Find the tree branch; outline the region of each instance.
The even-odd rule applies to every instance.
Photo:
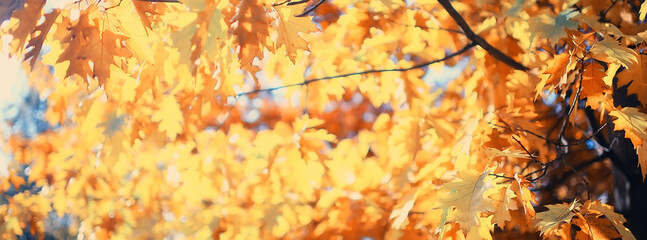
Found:
[[[463,31],[467,37],[481,47],[492,56],[498,60],[517,70],[528,71],[529,69],[520,63],[511,58],[491,45],[472,30],[460,14],[456,11],[448,0],[437,0],[445,9]]]
[[[426,62],[410,67],[405,68],[383,69],[370,70],[358,72],[344,74],[319,78],[310,79],[303,82],[275,87],[250,91],[237,94],[237,96],[241,96],[253,94],[263,92],[269,92],[285,88],[297,86],[307,85],[311,83],[320,81],[346,77],[358,75],[364,75],[372,73],[391,72],[402,72],[418,68],[422,68],[435,63],[441,62],[461,54],[476,46],[476,43],[472,42],[461,49],[446,56],[442,58],[431,61]]]

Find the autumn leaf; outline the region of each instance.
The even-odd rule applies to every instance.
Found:
[[[494,148],[486,148],[484,152],[487,156],[494,158],[495,157],[501,157],[520,158],[524,158],[528,159],[533,157],[534,156],[530,155],[524,151],[520,150],[511,150],[510,148],[502,150],[501,150]]]
[[[178,102],[171,96],[166,95],[159,104],[159,109],[152,115],[151,120],[155,122],[159,122],[159,130],[166,133],[166,136],[170,138],[173,142],[175,140],[177,135],[182,131],[183,114],[180,109]]]
[[[597,109],[600,107],[600,103],[605,103],[606,100],[605,95],[610,94],[611,86],[605,84],[604,80],[602,79],[606,76],[606,72],[603,66],[599,64],[594,62],[594,63],[586,65],[582,74],[582,90],[580,94],[581,98],[587,98],[587,106],[591,106],[593,109]]]
[[[111,73],[110,66],[120,64],[115,61],[115,57],[123,57],[130,56],[131,52],[122,45],[120,40],[125,40],[126,37],[117,33],[108,30],[100,31],[97,28],[100,23],[97,14],[92,12],[92,8],[81,13],[77,22],[71,27],[70,31],[63,41],[69,46],[62,52],[57,61],[59,63],[67,61],[69,64],[66,70],[65,77],[69,77],[74,75],[78,75],[84,80],[88,77],[97,77],[100,86],[104,85]]]
[[[156,62],[153,57],[154,52],[151,47],[152,43],[152,40],[156,40],[159,36],[154,35],[152,31],[147,31],[145,24],[132,24],[138,20],[141,20],[141,16],[134,14],[137,10],[134,6],[134,2],[132,6],[130,1],[121,2],[118,7],[110,9],[110,13],[116,16],[114,24],[119,28],[126,38],[126,43],[135,56],[142,60],[152,63]]]
[[[45,21],[39,25],[35,29],[33,34],[38,33],[38,35],[34,36],[30,39],[26,48],[27,49],[31,48],[25,55],[24,60],[30,59],[30,64],[32,68],[33,68],[38,58],[40,53],[43,46],[44,41],[48,33],[61,12],[60,10],[56,10],[44,15]]]
[[[389,217],[392,221],[392,227],[401,229],[406,226],[405,221],[409,218],[409,214],[415,203],[417,196],[416,192],[415,194],[410,194],[404,197],[400,202],[391,212]]]
[[[547,85],[552,87],[560,87],[567,83],[567,79],[568,73],[576,67],[571,55],[567,53],[563,53],[556,56],[552,59],[547,62],[547,68],[544,70],[542,75],[540,75],[541,81],[536,87],[537,95]]]
[[[440,189],[445,192],[437,203],[439,208],[451,207],[453,209],[447,221],[459,223],[462,229],[466,232],[473,226],[477,226],[480,224],[479,217],[481,212],[490,212],[495,210],[494,202],[488,197],[500,187],[493,181],[495,177],[490,175],[492,169],[488,169],[482,173],[472,170],[461,172],[457,177],[458,181],[447,183]]]
[[[644,141],[647,141],[647,114],[641,112],[637,109],[632,107],[626,107],[619,110],[614,110],[608,114],[616,118],[613,122],[615,126],[615,130],[624,130],[626,138],[630,139],[634,146],[634,149],[642,145]]]
[[[646,141],[643,141],[642,144],[637,147],[636,146],[636,151],[638,159],[638,163],[640,167],[642,175],[643,175],[643,180],[644,182],[646,175],[647,177],[647,145],[645,145]]]
[[[537,213],[536,217],[537,221],[535,223],[536,227],[539,228],[541,235],[550,234],[558,229],[560,225],[564,222],[570,222],[573,217],[575,216],[574,209],[579,207],[582,205],[575,200],[570,204],[565,203],[552,205],[545,205],[549,210]]]
[[[628,48],[622,46],[616,41],[606,36],[603,40],[595,44],[590,50],[594,54],[594,58],[609,62],[616,62],[627,68],[633,64],[637,62],[637,57],[634,51]]]
[[[518,204],[522,206],[525,215],[531,217],[535,217],[535,210],[532,204],[537,204],[537,200],[535,198],[535,194],[528,188],[533,186],[527,179],[525,179],[518,174],[515,174],[514,177],[515,180],[511,186],[511,188],[515,194],[515,200],[517,200]]]
[[[182,63],[189,65],[189,69],[193,69],[195,61],[200,58],[201,54],[206,53],[210,57],[216,57],[219,50],[222,44],[226,38],[227,32],[222,13],[223,9],[227,6],[228,2],[224,1],[208,0],[210,1],[184,1],[192,12],[180,14],[176,22],[181,29],[173,34],[172,37],[174,46],[180,51]]]
[[[627,94],[630,95],[635,94],[640,102],[644,105],[647,105],[647,97],[644,93],[647,89],[647,56],[640,54],[637,58],[637,62],[619,73],[617,76],[618,80],[618,86],[623,86],[627,85]]]
[[[644,21],[645,19],[646,14],[647,16],[647,4],[644,3],[646,2],[643,2],[640,7],[639,14],[639,20],[640,20]]]
[[[278,14],[277,18],[278,26],[276,26],[278,34],[278,37],[276,41],[277,47],[285,45],[288,57],[294,62],[296,58],[298,49],[304,50],[308,50],[308,44],[299,34],[304,34],[316,31],[318,30],[312,21],[310,17],[294,17],[303,11],[304,7],[301,5],[288,5],[287,4],[274,7]]]
[[[502,201],[496,209],[495,213],[493,214],[494,216],[492,219],[492,223],[497,225],[499,228],[503,229],[503,225],[504,227],[506,221],[510,221],[512,218],[509,212],[509,210],[511,207],[511,201],[515,196],[514,192],[511,190],[511,186],[509,186],[504,188],[504,193],[502,196],[501,201]]]
[[[573,29],[577,27],[577,23],[575,21],[569,20],[579,13],[573,9],[567,9],[556,15],[548,14],[544,14],[534,17],[530,19],[530,30],[533,36],[541,37],[545,37],[553,43],[557,43],[561,38],[566,37],[565,29]]]
[[[14,11],[9,23],[11,27],[6,31],[13,36],[13,39],[9,45],[13,54],[21,54],[26,43],[29,37],[36,29],[40,16],[41,11],[45,4],[46,0],[27,0],[23,9]],[[40,31],[47,29],[44,26]],[[44,37],[43,32],[41,32],[42,37]]]
[[[257,0],[242,0],[236,7],[236,13],[232,18],[230,32],[234,37],[237,44],[240,48],[238,51],[240,62],[243,67],[251,67],[251,64],[254,57],[263,58],[262,51],[263,48],[269,33],[269,24],[265,14],[264,8],[260,6]]]
[[[599,201],[592,201],[588,200],[583,206],[582,211],[587,212],[596,213],[604,215],[614,226],[621,236],[623,240],[634,240],[636,239],[633,235],[623,224],[626,223],[626,219],[620,214],[614,212],[613,207]],[[586,226],[580,226],[584,229]]]

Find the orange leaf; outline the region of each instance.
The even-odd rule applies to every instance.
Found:
[[[636,94],[638,99],[643,105],[643,106],[647,106],[647,56],[640,53],[638,58],[637,56],[637,63],[633,64],[629,67],[621,72],[617,75],[618,79],[618,86],[623,86],[628,85],[627,90],[627,95]]]
[[[603,79],[606,75],[606,72],[603,66],[596,62],[592,62],[594,63],[585,65],[584,70],[582,74],[582,85],[581,98],[587,98],[587,105],[592,107],[594,109],[598,109],[600,105],[599,103],[604,103],[606,99],[605,94],[610,94],[610,87],[604,83]]]
[[[619,110],[612,111],[608,114],[616,118],[613,122],[615,125],[615,131],[621,130],[625,130],[625,137],[631,140],[635,148],[642,145],[644,141],[647,141],[647,114],[638,111],[638,109],[631,107],[626,107]]]
[[[242,0],[236,7],[236,13],[231,20],[231,33],[234,37],[236,42],[240,48],[238,54],[240,58],[241,65],[244,67],[250,67],[254,58],[257,57],[261,60],[263,59],[262,49],[267,37],[269,33],[268,29],[269,25],[265,13],[265,9],[258,4],[256,0]]]
[[[316,31],[317,29],[311,19],[313,17],[296,17],[294,16],[302,12],[304,7],[301,5],[289,5],[286,4],[275,7],[278,13],[278,27],[277,25],[278,39],[276,40],[277,48],[285,44],[288,57],[294,62],[297,55],[297,49],[308,50],[308,44],[298,33],[307,33]]]

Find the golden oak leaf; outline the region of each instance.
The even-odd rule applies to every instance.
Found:
[[[511,187],[514,192],[516,196],[515,198],[518,202],[518,204],[522,206],[526,216],[533,217],[535,216],[535,212],[534,208],[532,204],[537,204],[537,200],[535,198],[535,194],[527,187],[531,187],[533,185],[529,181],[522,177],[517,174],[514,175],[515,180]]]
[[[166,133],[166,134],[171,140],[175,140],[177,135],[182,131],[183,114],[177,101],[172,95],[165,95],[159,104],[159,109],[152,116],[151,120],[155,122],[159,122],[159,130]]]
[[[114,57],[129,57],[132,53],[120,43],[128,38],[124,36],[113,32],[107,29],[100,31],[99,27],[101,19],[93,8],[88,8],[81,13],[77,22],[71,27],[69,32],[62,42],[69,44],[58,58],[57,63],[69,61],[69,65],[64,76],[66,77],[78,75],[84,80],[88,77],[97,77],[99,86],[103,86],[110,75],[110,65],[118,65]]]
[[[573,29],[577,28],[577,22],[570,20],[572,18],[578,15],[580,13],[572,8],[563,11],[556,15],[546,13],[530,18],[530,30],[533,36],[537,36],[539,37],[544,36],[550,40],[554,44],[558,43],[560,39],[566,37],[566,33],[565,29]]]
[[[132,3],[136,11],[143,26],[149,29],[152,29],[152,23],[149,17],[149,15],[156,17],[156,16],[161,14],[162,13],[162,9],[164,9],[164,5],[162,4],[157,4],[146,1],[142,1],[132,0]]]
[[[511,207],[511,201],[515,196],[514,192],[511,190],[511,186],[509,186],[504,189],[504,193],[501,198],[502,201],[496,209],[495,213],[493,214],[492,223],[498,225],[502,230],[505,225],[505,221],[509,221],[512,219],[509,210]]]
[[[640,166],[643,177],[643,181],[647,175],[647,142],[643,141],[642,145],[638,146],[636,149],[636,150],[638,157],[638,163]]]
[[[594,58],[610,63],[615,62],[619,63],[626,68],[627,68],[637,61],[636,53],[632,50],[626,47],[621,46],[617,41],[605,35],[603,40],[595,44],[590,50],[593,54]]]
[[[227,7],[229,1],[209,0],[200,2],[192,1],[186,2],[192,12],[179,15],[182,19],[177,19],[181,29],[172,34],[173,44],[180,52],[182,62],[188,65],[192,68],[198,58],[199,59],[201,54],[206,53],[209,58],[217,57],[217,53],[220,49],[222,44],[226,38],[227,33],[226,26],[222,13],[223,9]]]
[[[153,54],[153,50],[151,49],[152,41],[155,40],[159,41],[159,37],[152,35],[152,32],[148,32],[145,25],[135,23],[142,18],[135,14],[137,10],[131,1],[126,1],[120,3],[117,7],[110,9],[109,13],[115,16],[114,18],[109,18],[120,30],[126,36],[126,45],[134,54],[139,59],[150,63],[154,63]]]
[[[429,86],[420,78],[425,74],[419,70],[409,70],[401,73],[401,77],[404,81],[402,82],[406,95],[406,100],[410,107],[413,106],[414,99],[419,99],[428,96]],[[401,60],[398,64],[401,68],[408,68],[413,66],[413,62]]]
[[[502,150],[498,150],[500,149],[486,147],[485,151],[483,152],[489,157],[503,157],[520,158],[524,158],[528,159],[533,157],[524,151],[518,150],[511,150],[510,148]]]
[[[647,106],[647,56],[640,53],[636,63],[632,65],[618,74],[617,75],[618,81],[617,86],[623,86],[628,85],[627,90],[627,95],[636,94],[637,98],[644,105],[642,106]]]
[[[56,9],[51,12],[44,15],[45,21],[36,27],[33,34],[35,35],[37,33],[38,35],[32,37],[29,41],[26,49],[30,49],[24,56],[25,61],[31,58],[30,63],[31,67],[33,68],[37,59],[38,59],[41,50],[45,39],[61,11],[58,9]]]
[[[445,192],[438,202],[438,207],[442,208],[449,207],[454,208],[447,221],[459,223],[461,227],[466,233],[473,226],[478,226],[480,222],[479,219],[481,212],[490,212],[496,210],[492,199],[488,196],[497,191],[498,185],[492,181],[496,178],[490,175],[492,168],[480,173],[472,169],[459,172],[458,181],[447,183],[443,185],[441,189]]]
[[[479,122],[478,118],[473,117],[464,122],[463,129],[454,134],[460,136],[453,147],[452,152],[452,156],[457,158],[455,164],[459,169],[466,168],[469,163],[469,155],[475,130],[476,130]]]
[[[612,206],[602,203],[597,200],[591,202],[589,199],[584,205],[581,212],[586,212],[599,213],[604,215],[607,219],[613,223],[616,229],[620,234],[623,240],[634,240],[636,239],[630,231],[623,224],[627,221],[622,215],[615,212]]]
[[[572,204],[561,203],[563,204],[545,205],[549,209],[546,211],[540,212],[536,214],[536,219],[535,223],[536,227],[540,229],[540,234],[543,235],[547,233],[552,234],[559,229],[560,224],[563,222],[570,222],[575,215],[572,210],[582,205],[575,200]]]
[[[83,115],[84,118],[81,122],[80,127],[80,131],[83,133],[84,143],[93,144],[97,142],[103,137],[97,126],[101,123],[104,118],[104,111],[106,107],[106,103],[95,99],[91,99],[83,103],[85,107],[87,112]]]
[[[278,13],[277,21],[278,25],[276,28],[278,33],[278,37],[276,41],[277,47],[284,45],[286,46],[286,51],[289,58],[294,62],[297,55],[297,49],[308,50],[308,44],[299,34],[299,32],[303,34],[319,30],[312,21],[312,17],[294,17],[303,11],[304,7],[301,5],[293,5],[283,4],[285,5],[276,6],[275,8]]]
[[[567,76],[570,71],[574,69],[576,65],[576,61],[573,61],[571,54],[565,52],[556,56],[552,59],[547,61],[547,66],[542,75],[540,75],[541,80],[536,89],[538,94],[542,91],[547,84],[550,88],[559,87],[567,83]]]
[[[603,22],[599,21],[599,16],[595,15],[589,15],[583,14],[573,18],[583,23],[584,23],[591,27],[597,33],[605,33],[614,36],[615,39],[622,37],[629,39],[634,43],[638,38],[634,35],[628,35],[624,33],[615,25],[611,23]]]
[[[238,53],[242,67],[247,69],[251,67],[252,62],[255,57],[258,57],[259,61],[263,59],[262,50],[269,34],[269,24],[265,13],[265,9],[258,4],[257,0],[242,0],[236,7],[236,12],[231,21],[231,26],[230,30],[238,46],[240,46]]]
[[[647,16],[647,2],[643,2],[640,7],[639,14],[639,20],[644,21],[645,19],[646,14]]]
[[[647,141],[647,114],[641,112],[636,108],[630,107],[626,107],[619,110],[612,111],[608,114],[616,118],[613,122],[615,126],[614,128],[616,131],[621,130],[625,130],[625,137],[630,139],[634,146],[634,149],[642,145],[644,141]]]
[[[402,199],[399,202],[392,210],[389,217],[392,221],[392,227],[399,229],[403,229],[407,226],[406,221],[408,220],[409,214],[414,205],[415,202],[418,195],[416,191],[412,194],[408,194]]]
[[[467,240],[488,240],[492,239],[492,235],[491,233],[493,229],[494,225],[490,224],[493,220],[493,216],[491,214],[490,216],[479,218],[480,223],[476,226],[472,226],[467,234],[465,238]]]
[[[7,32],[13,36],[13,40],[9,43],[11,52],[15,54],[21,54],[24,46],[27,41],[29,37],[35,30],[41,16],[41,11],[45,4],[46,0],[27,0],[23,9],[14,11],[12,17],[10,21],[10,26]]]
[[[576,235],[576,239],[614,239],[622,237],[616,230],[612,222],[607,219],[598,217],[593,214],[587,214],[585,215],[578,215],[578,218],[574,219],[572,223],[580,227],[582,231],[578,231]]]
[[[420,125],[414,117],[405,117],[407,118],[400,119],[397,124],[393,126],[391,135],[388,140],[388,144],[390,145],[389,152],[393,159],[391,164],[398,167],[403,166],[413,160],[420,149],[421,145],[420,140],[421,140]]]
[[[593,109],[597,109],[600,107],[600,103],[604,103],[606,99],[605,96],[606,94],[610,94],[610,86],[606,85],[603,79],[606,76],[606,72],[603,66],[596,62],[586,65],[582,74],[582,83],[581,98],[587,98],[587,106],[591,106]]]

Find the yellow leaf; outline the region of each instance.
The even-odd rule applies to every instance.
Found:
[[[523,158],[528,159],[532,157],[527,153],[525,151],[517,150],[512,150],[508,149],[500,150],[499,149],[486,147],[485,151],[483,152],[489,157],[504,157],[519,158]]]
[[[493,201],[489,196],[499,188],[493,181],[496,177],[489,175],[494,168],[490,168],[481,173],[477,171],[470,169],[459,172],[458,181],[447,183],[440,188],[444,193],[438,203],[438,207],[442,208],[446,207],[450,207],[454,208],[447,221],[460,223],[461,229],[467,233],[472,226],[478,226],[480,223],[479,217],[482,212],[490,212],[496,210]]]
[[[610,87],[604,83],[603,79],[606,75],[606,72],[603,66],[596,62],[586,65],[582,74],[582,83],[581,98],[587,98],[587,106],[591,106],[592,108],[597,110],[600,106],[600,103],[604,103],[606,100],[605,95],[610,93]]]
[[[638,146],[636,149],[636,150],[638,157],[638,163],[640,166],[643,177],[643,181],[644,181],[646,176],[647,176],[647,142],[643,141],[642,145]]]
[[[636,108],[630,107],[626,107],[619,110],[612,111],[608,114],[616,118],[613,122],[615,125],[615,131],[621,130],[625,130],[625,137],[630,139],[634,145],[634,149],[642,145],[644,141],[647,141],[647,114],[641,112]]]
[[[164,96],[159,105],[159,109],[153,114],[151,120],[155,122],[159,122],[159,130],[166,133],[166,134],[171,140],[175,140],[177,135],[181,132],[182,128],[183,118],[183,114],[177,101],[174,96],[167,95]]]
[[[647,2],[643,2],[641,5],[639,12],[639,20],[644,21],[645,19],[646,14],[647,16]]]
[[[630,231],[623,224],[627,221],[622,215],[615,212],[614,211],[613,207],[603,203],[597,200],[592,202],[590,200],[584,204],[583,209],[584,210],[595,212],[598,212],[604,215],[613,223],[615,227],[622,237],[623,240],[634,240],[636,239]]]
[[[35,31],[38,22],[40,18],[42,8],[44,7],[46,0],[30,0],[25,2],[25,5],[23,9],[14,11],[13,16],[10,21],[10,26],[7,32],[12,35],[13,39],[10,44],[10,48],[13,53],[17,54],[21,54],[27,40],[31,33]]]
[[[637,62],[621,72],[617,75],[618,81],[617,86],[623,86],[628,85],[627,90],[627,95],[631,95],[635,94],[643,106],[647,106],[647,56],[640,54],[638,58],[637,57]]]
[[[506,221],[510,221],[512,219],[509,210],[511,206],[511,204],[510,206],[511,201],[515,196],[514,192],[511,190],[511,186],[509,186],[505,188],[504,193],[502,197],[502,201],[498,207],[493,215],[492,222],[496,224],[502,229],[505,224]]]
[[[541,81],[536,88],[538,94],[542,91],[547,84],[550,88],[559,87],[567,83],[567,76],[570,71],[574,69],[576,65],[576,61],[573,61],[572,56],[568,53],[563,53],[556,56],[552,59],[547,61],[547,66],[542,75],[540,75]]]
[[[275,7],[278,13],[278,24],[277,29],[278,35],[278,39],[276,40],[277,46],[285,45],[288,56],[294,62],[297,55],[297,49],[308,50],[308,44],[298,33],[307,33],[316,31],[317,29],[311,19],[313,17],[294,17],[303,11],[304,7],[301,5],[291,5],[285,4]]]
[[[590,50],[595,58],[607,62],[615,62],[619,63],[626,68],[637,62],[637,57],[634,51],[626,47],[621,46],[617,41],[605,35],[604,39],[593,46]]]
[[[151,63],[155,63],[153,56],[154,50],[153,52],[150,46],[152,41],[159,41],[158,37],[153,35],[153,31],[148,32],[143,24],[135,24],[141,19],[136,13],[136,8],[134,8],[131,1],[122,1],[119,6],[110,10],[110,13],[113,14],[114,18],[109,18],[110,20],[115,21],[115,25],[123,32],[126,38],[126,43],[131,51],[141,60]]]
[[[262,50],[269,34],[269,25],[266,18],[264,8],[260,6],[257,0],[242,0],[236,7],[236,12],[231,20],[232,24],[230,30],[237,44],[240,48],[238,51],[240,62],[243,68],[251,67],[252,62],[255,57],[258,57],[259,61],[263,59]]]
[[[33,37],[29,41],[26,49],[31,49],[25,54],[24,59],[26,60],[31,58],[30,63],[31,67],[33,68],[37,59],[38,59],[45,39],[48,33],[51,29],[55,22],[61,12],[59,9],[56,9],[51,12],[44,15],[45,21],[34,29]],[[35,35],[36,32],[39,35]]]
[[[559,226],[562,222],[570,222],[574,215],[573,210],[581,205],[576,200],[570,204],[562,203],[564,204],[546,205],[549,210],[542,212],[536,213],[536,221],[535,226],[540,229],[540,234],[543,235],[547,233],[551,235],[554,231],[558,230]]]
[[[393,209],[388,219],[392,219],[392,227],[399,229],[402,229],[406,227],[405,222],[408,218],[409,213],[413,207],[417,197],[417,192],[406,195],[403,199],[399,201],[398,205]]]

